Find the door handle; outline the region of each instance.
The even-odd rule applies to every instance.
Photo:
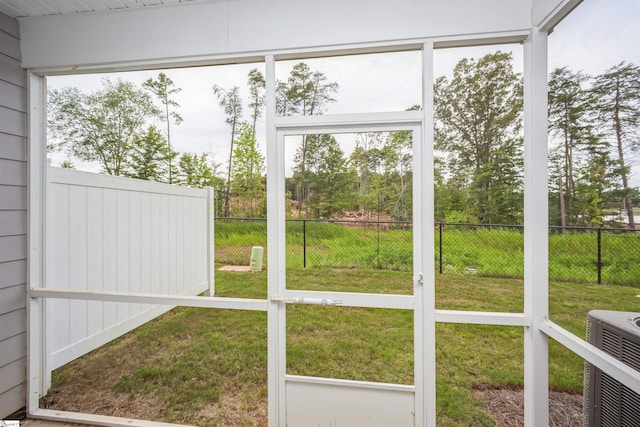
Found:
[[[295,297],[286,299],[280,296],[277,295],[269,297],[272,302],[285,302],[291,304],[307,304],[314,305],[329,306],[342,305],[344,301],[340,300],[336,300],[328,298],[322,298],[300,297]]]
[[[298,304],[308,304],[315,305],[328,306],[341,305],[343,300],[335,300],[327,298],[320,298],[298,297],[294,297],[287,300],[287,303]]]

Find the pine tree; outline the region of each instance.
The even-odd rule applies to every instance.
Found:
[[[171,123],[178,125],[184,120],[175,110],[181,106],[171,97],[179,92],[183,89],[174,87],[174,82],[161,71],[158,76],[157,80],[149,79],[143,83],[143,87],[155,95],[160,101],[164,108],[163,118],[166,125],[166,140],[169,150],[172,150],[171,131]],[[168,158],[168,181],[170,184],[174,182],[173,161],[174,156]]]
[[[234,146],[233,161],[233,194],[239,197],[247,197],[249,204],[248,216],[253,218],[256,213],[259,201],[265,197],[265,181],[264,177],[265,169],[265,159],[258,149],[256,140],[250,124],[246,122],[242,122],[239,128]]]
[[[564,67],[553,70],[549,77],[549,131],[552,141],[556,141],[556,148],[552,148],[552,174],[554,178],[553,185],[557,188],[560,226],[563,232],[567,222],[574,224],[578,221],[573,206],[576,195],[576,176],[575,165],[579,152],[593,141],[593,127],[591,115],[592,98],[589,92],[583,87],[590,77],[579,72],[575,73]]]
[[[294,66],[286,83],[278,81],[276,89],[276,113],[280,115],[321,115],[328,104],[337,101],[331,96],[338,91],[338,84],[334,82],[327,82],[328,78],[321,71],[312,71],[308,65],[302,62]],[[309,205],[310,191],[306,179],[308,164],[307,158],[313,156],[308,142],[309,136],[304,136],[296,154],[297,168],[302,179],[297,181],[302,185],[296,187],[296,198],[305,208],[307,219],[310,215]]]
[[[124,175],[138,179],[164,182],[168,182],[170,178],[169,172],[171,163],[179,153],[172,151],[164,137],[155,126],[150,126],[145,133],[141,133],[135,136],[131,144],[127,160],[127,166]]]
[[[229,217],[232,167],[232,162],[237,126],[239,125],[242,115],[242,101],[239,94],[239,87],[235,86],[228,90],[226,90],[214,84],[213,90],[219,101],[219,105],[224,109],[226,116],[225,122],[231,127],[231,138],[229,156],[227,166],[227,180],[225,193],[224,212],[225,217]]]
[[[251,128],[254,135],[256,134],[256,124],[257,120],[261,115],[265,100],[265,93],[266,83],[263,74],[255,68],[250,71],[248,77],[248,83],[250,98],[249,106],[251,113],[252,124]]]
[[[596,77],[593,86],[593,92],[596,96],[596,106],[605,134],[613,143],[617,157],[619,176],[622,184],[624,195],[623,200],[628,219],[629,228],[635,229],[633,206],[631,198],[631,189],[629,185],[629,167],[627,154],[637,152],[640,147],[640,67],[622,62],[608,70],[603,74]]]

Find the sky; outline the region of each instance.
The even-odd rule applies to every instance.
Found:
[[[566,66],[572,70],[597,75],[623,61],[640,65],[640,0],[585,0],[557,26],[549,38],[548,70]],[[398,53],[304,60],[312,69],[322,71],[329,80],[339,84],[338,101],[329,107],[325,113],[399,111],[420,103],[421,93],[421,52],[403,52]],[[224,164],[229,152],[230,128],[224,123],[225,117],[212,90],[214,83],[226,89],[238,84],[245,104],[244,118],[249,120],[248,95],[246,88],[247,73],[253,68],[257,68],[264,73],[264,65],[260,63],[170,70],[164,71],[182,91],[174,98],[180,105],[179,112],[185,121],[172,129],[172,143],[175,149],[182,152],[211,153],[217,162]],[[513,52],[515,70],[522,71],[522,45],[497,46],[447,49],[437,49],[434,54],[435,76],[450,75],[456,63],[464,57],[478,58],[488,53],[499,50]],[[55,89],[67,86],[76,86],[84,91],[90,92],[99,89],[103,78],[120,78],[140,84],[147,79],[157,77],[159,70],[151,71],[108,74],[48,77],[48,87]],[[278,79],[285,80],[296,61],[277,62],[276,74]],[[258,141],[264,151],[264,119],[258,122]],[[73,161],[79,169],[97,171],[96,166]],[[62,154],[52,155],[54,166],[67,158]],[[635,171],[631,182],[640,186],[640,175]]]

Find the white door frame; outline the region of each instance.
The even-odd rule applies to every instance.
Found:
[[[433,171],[433,149],[425,144],[424,111],[408,111],[406,112],[321,116],[285,117],[273,118],[274,138],[268,142],[267,184],[268,188],[268,237],[269,241],[268,262],[268,290],[270,301],[268,305],[269,335],[269,426],[287,426],[286,388],[287,381],[304,382],[308,384],[326,384],[413,393],[414,425],[425,425],[427,419],[435,419],[435,308],[433,304],[433,259],[434,255],[433,234],[433,174],[424,171]],[[413,131],[413,254],[414,292],[412,296],[396,295],[286,290],[285,194],[284,139],[290,135],[395,131]],[[347,382],[343,380],[295,377],[286,375],[286,303],[299,297],[341,300],[343,306],[407,309],[414,309],[414,386],[407,386],[359,382]]]

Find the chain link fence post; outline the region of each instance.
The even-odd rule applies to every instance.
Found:
[[[377,268],[380,269],[381,269],[380,247],[380,221],[378,218],[377,225]]]
[[[443,237],[444,223],[440,222],[439,224],[438,222],[439,234],[439,274],[443,274]]]
[[[306,234],[306,230],[307,220],[303,218],[303,268],[306,268],[307,264],[307,253]]]

